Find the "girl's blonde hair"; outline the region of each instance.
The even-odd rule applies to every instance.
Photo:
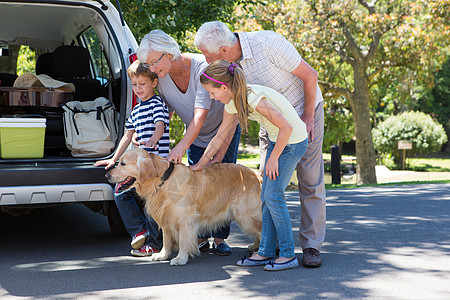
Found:
[[[223,84],[227,86],[231,91],[233,95],[233,100],[237,111],[239,123],[244,133],[248,131],[248,114],[253,111],[248,105],[248,90],[246,80],[242,68],[235,62],[231,63],[231,64],[224,60],[217,60],[208,65],[201,76],[200,79],[201,84],[210,85],[215,88],[219,88]]]

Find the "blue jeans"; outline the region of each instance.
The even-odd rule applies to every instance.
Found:
[[[149,217],[145,211],[141,209],[141,203],[138,203],[137,195],[135,189],[132,189],[115,195],[115,202],[118,208],[118,210],[127,231],[132,237],[136,234],[148,229],[149,235],[145,243],[158,250],[162,248],[162,233],[158,225],[150,215]]]
[[[308,142],[306,138],[304,141],[294,144],[286,145],[278,160],[278,170],[279,174],[275,180],[269,180],[264,171],[261,195],[262,207],[262,224],[261,239],[258,254],[267,257],[274,257],[276,253],[277,239],[280,250],[279,257],[294,257],[295,246],[289,212],[286,204],[284,192],[289,183],[297,164],[300,160],[307,149]],[[266,159],[266,163],[273,150],[275,143],[270,141],[267,152]]]
[[[222,161],[226,163],[237,163],[237,157],[238,151],[241,132],[239,124],[236,128],[233,138]],[[189,165],[194,165],[199,161],[203,154],[206,148],[199,147],[192,144],[188,150],[187,149],[187,154]],[[228,223],[222,227],[217,229],[212,233],[200,236],[199,238],[207,238],[212,237],[225,239],[229,236],[230,232],[230,224]]]

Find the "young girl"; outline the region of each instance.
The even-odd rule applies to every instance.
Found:
[[[235,63],[230,64],[224,60],[211,63],[205,70],[200,78],[202,85],[209,92],[210,97],[225,104],[222,123],[215,137],[211,140],[202,157],[197,164],[190,167],[194,171],[201,170],[211,159],[220,147],[224,140],[237,115],[242,130],[246,131],[248,127],[248,118],[257,121],[269,134],[270,143],[267,153],[261,194],[262,208],[262,236],[259,251],[249,258],[245,257],[236,263],[240,266],[250,266],[265,265],[264,270],[275,271],[289,269],[298,267],[298,262],[294,252],[295,248],[289,213],[285,200],[284,191],[288,184],[297,164],[305,152],[308,144],[306,126],[301,120],[293,107],[283,95],[267,87],[256,85],[247,85],[243,70]],[[277,244],[277,238],[280,250],[279,257],[274,260]]]

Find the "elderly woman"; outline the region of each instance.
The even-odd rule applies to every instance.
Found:
[[[185,125],[186,130],[183,139],[168,153],[167,160],[180,164],[184,154],[187,153],[189,165],[197,164],[210,141],[215,135],[222,121],[223,111],[224,106],[218,101],[211,100],[208,93],[202,86],[199,79],[207,65],[205,58],[202,54],[181,53],[178,45],[174,39],[160,30],[154,30],[143,37],[137,52],[138,59],[146,65],[150,70],[158,75],[159,81],[157,88],[159,94],[167,103],[170,110],[176,113]],[[240,129],[236,121],[228,136],[224,147],[222,147],[210,163],[223,162],[236,163],[240,134]],[[213,248],[218,255],[230,255],[231,249],[224,240],[228,237],[230,229],[229,225],[212,233],[214,239]],[[199,249],[206,252],[209,248],[209,235],[199,238]]]

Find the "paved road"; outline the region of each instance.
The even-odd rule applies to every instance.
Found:
[[[234,224],[229,242],[233,249],[233,255],[226,257],[219,257],[213,254],[205,254],[183,267],[172,267],[166,262],[154,262],[129,256],[129,239],[113,237],[109,232],[106,218],[92,212],[80,205],[69,205],[38,210],[26,217],[15,218],[0,216],[0,299],[243,299],[450,299],[450,184],[430,184],[392,187],[375,187],[328,191],[328,222],[326,242],[323,248],[324,265],[318,269],[300,268],[277,273],[265,272],[260,267],[240,268],[235,266],[235,262],[246,254],[246,247],[250,242]],[[298,233],[300,211],[296,192],[288,192],[287,199],[294,222],[294,232]]]

